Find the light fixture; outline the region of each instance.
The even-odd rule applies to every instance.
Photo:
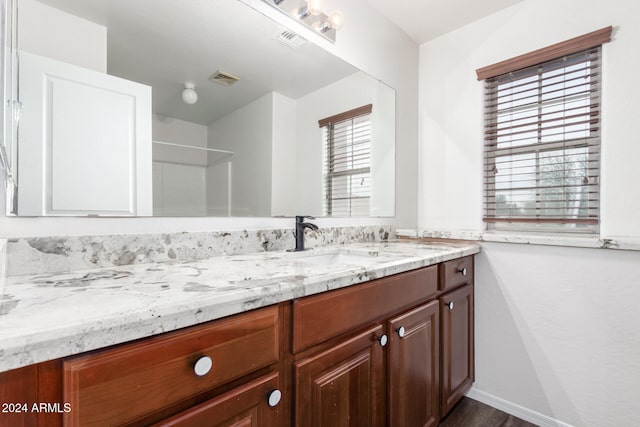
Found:
[[[344,21],[343,14],[339,11],[334,11],[322,24],[315,27],[314,28],[320,32],[324,33],[332,29],[339,30],[343,27]]]
[[[341,11],[337,10],[333,12],[332,12],[330,16],[329,17],[329,23],[332,29],[339,30],[343,27],[344,23],[344,17]]]
[[[198,95],[196,91],[195,90],[195,84],[190,82],[185,82],[184,86],[184,90],[182,92],[182,97],[183,101],[187,104],[194,104],[196,103],[198,99]]]
[[[292,0],[288,1],[280,0],[262,0],[265,2],[278,9],[282,12],[298,20],[307,27],[312,29],[330,41],[335,43],[336,37],[336,31],[342,28],[344,23],[344,15],[339,11],[333,11],[330,16],[322,11],[322,0]]]
[[[297,15],[298,19],[303,20],[307,18],[310,14],[310,12],[307,6],[306,5],[297,10]]]
[[[321,4],[321,0],[307,0],[306,3],[306,7],[309,13],[312,15],[316,16],[321,14],[322,13]]]
[[[300,7],[297,12],[298,19],[303,20],[310,16],[308,15],[317,16],[322,14],[321,5],[321,0],[306,0],[304,6]]]

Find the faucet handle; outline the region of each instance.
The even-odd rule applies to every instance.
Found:
[[[301,216],[296,216],[296,222],[304,222],[305,219],[309,219],[313,220],[317,219],[315,217],[308,215],[305,215]]]

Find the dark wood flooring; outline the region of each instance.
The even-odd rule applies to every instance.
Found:
[[[536,425],[520,419],[487,405],[466,397],[464,397],[454,408],[449,414],[439,425],[439,427],[537,427]]]

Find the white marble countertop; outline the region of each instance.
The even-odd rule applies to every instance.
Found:
[[[63,273],[7,277],[5,294],[0,304],[0,372],[165,332],[288,300],[331,290],[477,253],[480,245],[472,243],[422,243],[415,241],[395,241],[350,244],[316,249],[303,252],[265,252],[247,255],[220,256],[193,262],[170,262],[88,270]],[[327,255],[341,253],[343,258],[330,259]]]

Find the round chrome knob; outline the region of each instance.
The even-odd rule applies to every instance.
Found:
[[[281,391],[277,389],[276,389],[269,393],[268,399],[268,403],[270,407],[274,407],[278,405],[281,399],[282,395]]]
[[[460,268],[457,270],[462,276],[466,276],[467,275],[467,271],[466,267],[462,267],[464,268]]]
[[[405,336],[406,331],[404,327],[399,327],[401,328],[397,328],[396,331],[399,337],[402,338]]]
[[[376,338],[379,342],[382,347],[386,346],[387,342],[388,342],[388,338],[386,334],[384,334],[381,336]]]
[[[454,302],[453,301],[449,301],[451,302],[445,303],[445,305],[449,310],[453,310],[454,306]]]
[[[203,376],[207,374],[211,370],[212,366],[212,360],[209,356],[204,356],[199,358],[196,362],[194,366],[194,371],[197,376]]]

